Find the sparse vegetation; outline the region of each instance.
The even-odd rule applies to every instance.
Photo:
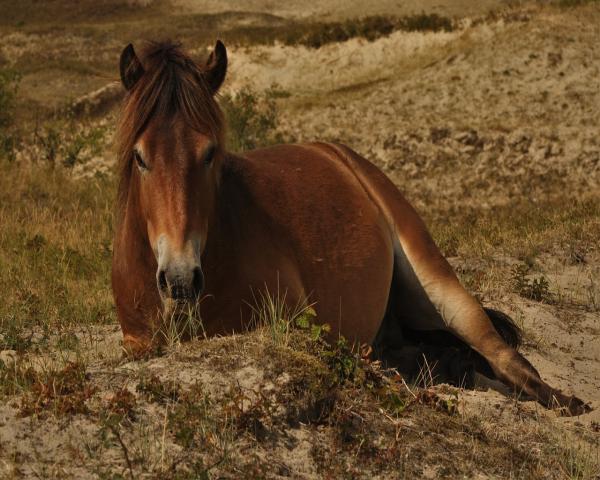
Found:
[[[3,300],[0,305],[0,324],[3,335],[0,343],[6,348],[22,350],[32,347],[34,332],[38,346],[50,332],[57,333],[70,326],[115,322],[109,284],[112,232],[112,199],[114,187],[111,181],[103,178],[87,180],[74,180],[61,168],[51,170],[45,166],[0,163],[0,287],[3,292]]]

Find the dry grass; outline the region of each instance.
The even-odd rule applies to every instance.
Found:
[[[19,349],[30,343],[26,340],[34,329],[38,346],[50,334],[55,335],[70,327],[86,324],[113,323],[115,319],[109,287],[109,274],[111,251],[113,182],[103,178],[75,182],[67,172],[59,168],[51,169],[43,165],[23,165],[0,162],[0,281],[3,297],[0,307],[0,323],[3,334],[0,341],[2,348]]]

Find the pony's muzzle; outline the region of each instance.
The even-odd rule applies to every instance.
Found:
[[[204,276],[200,266],[195,266],[191,268],[186,268],[182,266],[173,267],[159,268],[157,275],[157,283],[158,289],[162,297],[177,301],[197,301],[204,289]]]

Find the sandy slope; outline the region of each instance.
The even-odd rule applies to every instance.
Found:
[[[424,206],[433,200],[448,203],[471,201],[490,205],[503,202],[526,191],[530,197],[563,191],[557,185],[581,196],[600,185],[600,146],[597,134],[600,98],[600,52],[595,46],[600,30],[600,11],[591,7],[572,14],[549,12],[509,15],[494,23],[470,26],[453,33],[399,33],[372,43],[356,40],[311,51],[301,48],[279,46],[232,52],[230,89],[248,82],[257,88],[277,84],[294,95],[284,103],[284,131],[301,140],[324,138],[345,142],[385,168],[413,200]]]

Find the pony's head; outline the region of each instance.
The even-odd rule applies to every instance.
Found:
[[[131,43],[123,50],[120,60],[121,81],[128,92],[118,133],[121,179],[119,201],[122,215],[137,215],[139,228],[147,239],[157,261],[156,282],[163,301],[189,302],[198,298],[204,287],[201,258],[205,245],[218,187],[220,163],[223,155],[223,122],[221,112],[214,98],[225,77],[227,66],[226,50],[222,42],[218,42],[205,65],[199,66],[174,43],[151,43],[138,58]]]

